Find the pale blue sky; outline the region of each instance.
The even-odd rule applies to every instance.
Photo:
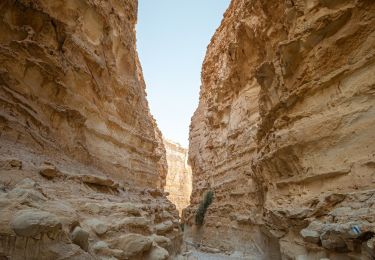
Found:
[[[137,31],[137,47],[147,87],[147,91],[151,112],[154,116],[164,136],[187,147],[189,127],[191,118],[198,104],[200,83],[200,72],[207,46],[216,29],[220,24],[224,13],[229,4],[230,0],[139,0],[139,9]]]

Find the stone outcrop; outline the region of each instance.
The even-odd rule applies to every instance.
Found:
[[[167,172],[165,191],[169,193],[168,197],[176,206],[181,215],[183,209],[187,207],[190,203],[190,198],[192,187],[192,174],[190,165],[188,163],[188,150],[177,143],[164,139],[164,144],[166,151],[166,156],[168,167],[168,174]]]
[[[184,213],[186,237],[193,242],[225,252],[257,259],[374,259],[374,245],[375,223],[374,215],[375,95],[375,1],[358,0],[330,1],[320,0],[298,1],[233,0],[208,48],[203,66],[200,102],[191,122],[189,157],[193,172],[193,189],[190,207]],[[214,201],[207,211],[203,227],[194,226],[194,215],[204,193],[209,190],[215,191]]]
[[[181,241],[181,234],[176,207],[168,200],[163,190],[167,169],[166,157],[161,134],[149,111],[142,72],[136,50],[135,26],[137,18],[137,0],[112,0],[108,1],[86,0],[69,1],[57,0],[5,0],[0,2],[0,213],[0,259],[158,259],[164,259],[178,253]]]
[[[170,203],[162,193],[158,196],[152,195],[152,190],[147,190],[120,186],[116,188],[91,185],[76,179],[45,180],[38,176],[37,170],[31,167],[23,170],[1,171],[2,180],[5,174],[24,175],[34,174],[34,180],[27,178],[17,182],[13,185],[10,181],[0,189],[0,257],[12,259],[145,259],[156,252],[162,251],[165,255],[172,256],[177,254],[181,245],[181,234],[177,212],[174,205]]]
[[[1,110],[0,119],[1,138],[26,145],[41,153],[57,157],[62,153],[84,164],[93,166],[119,181],[140,186],[160,188],[164,185],[166,170],[161,135],[149,111],[145,91],[145,85],[136,50],[135,26],[137,15],[137,0],[118,1],[59,1],[33,0],[17,1],[7,0],[1,2],[0,37],[0,87]]]

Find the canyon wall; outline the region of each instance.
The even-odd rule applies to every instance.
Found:
[[[137,7],[136,1],[111,1],[104,3],[97,1],[9,1],[1,3],[1,77],[1,135],[3,139],[14,140],[42,152],[50,152],[63,153],[85,164],[89,164],[109,173],[119,181],[145,186],[162,187],[166,172],[160,169],[165,162],[161,160],[163,151],[158,147],[161,143],[156,125],[149,112],[142,73],[136,50],[135,28]]]
[[[164,144],[166,151],[166,156],[168,167],[168,171],[166,179],[165,191],[169,193],[168,198],[171,202],[175,204],[177,209],[181,215],[183,209],[187,207],[190,203],[190,198],[192,187],[192,175],[191,168],[187,161],[188,157],[188,150],[177,143],[164,139]]]
[[[189,157],[193,172],[193,189],[190,207],[184,212],[185,232],[186,239],[195,244],[250,259],[373,259],[375,254],[375,220],[374,216],[375,166],[375,1],[353,0],[334,1],[316,0],[297,1],[232,0],[220,26],[211,40],[203,65],[200,101],[191,123]],[[194,222],[195,212],[205,193],[211,189],[214,193],[214,199],[206,214],[203,226],[196,226]]]
[[[165,259],[178,250],[181,237],[178,222],[178,213],[174,205],[168,201],[163,191],[167,169],[165,153],[161,134],[149,111],[142,72],[136,50],[135,26],[137,18],[137,0],[70,0],[66,1],[32,0],[5,0],[0,3],[0,215],[0,259],[133,259]]]

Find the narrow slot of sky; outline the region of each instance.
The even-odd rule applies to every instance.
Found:
[[[178,142],[187,148],[189,127],[191,118],[198,104],[199,96],[201,68],[207,47],[216,29],[220,24],[224,13],[229,4],[230,0],[140,0],[139,4],[137,32],[137,47],[147,87],[147,96],[151,111],[156,120],[165,138]]]

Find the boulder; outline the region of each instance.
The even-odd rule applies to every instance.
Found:
[[[149,193],[152,197],[157,198],[155,197],[160,197],[164,195],[163,191],[159,189],[147,189],[147,193]]]
[[[28,210],[23,210],[17,213],[16,217],[14,219],[11,224],[12,228],[17,235],[27,237],[37,237],[41,234],[48,233],[56,233],[62,230],[62,225],[58,217],[48,212],[37,210],[32,209]]]
[[[301,230],[300,233],[300,234],[306,242],[315,243],[319,243],[320,239],[320,235],[325,225],[322,223],[318,221],[312,221],[306,228]]]
[[[94,244],[93,244],[92,248],[95,253],[99,255],[109,257],[108,259],[110,259],[113,257],[115,257],[115,259],[120,258],[123,252],[122,250],[117,249],[113,249],[109,248],[109,245],[104,241],[99,241]],[[106,259],[108,258],[103,258]]]
[[[46,178],[51,179],[61,176],[63,174],[52,164],[48,163],[44,163],[40,168],[39,171],[40,175],[41,175]]]
[[[320,235],[317,231],[308,229],[304,229],[300,231],[301,236],[303,237],[304,241],[312,243],[319,243],[320,239]]]
[[[169,220],[164,222],[163,222],[156,225],[155,228],[157,234],[159,235],[163,235],[171,231],[172,229],[173,231],[173,222]]]
[[[89,233],[80,227],[78,225],[73,231],[71,234],[71,238],[73,243],[81,247],[83,250],[88,251],[89,243],[88,238],[89,240]]]
[[[145,258],[145,260],[165,260],[169,258],[169,254],[168,251],[163,248],[158,246],[154,246],[149,253]]]
[[[144,217],[127,217],[121,220],[116,223],[116,227],[120,229],[121,228],[125,226],[126,227],[138,228],[143,229],[149,231],[150,227],[149,228],[150,222]]]
[[[93,175],[80,175],[79,177],[84,183],[91,184],[108,187],[113,188],[118,188],[119,186],[119,184],[115,182],[111,179],[106,177],[97,176]]]
[[[165,249],[169,248],[172,244],[171,240],[167,237],[163,236],[160,236],[155,234],[151,236],[151,237],[154,242],[155,243],[161,247],[165,248]]]
[[[348,247],[347,246],[343,237],[341,233],[335,230],[328,230],[324,232],[323,232],[321,236],[320,237],[322,244],[323,247],[327,249],[332,250],[341,251],[346,249]]]
[[[104,234],[108,231],[108,225],[102,221],[97,219],[91,219],[87,221],[87,223],[96,234],[100,236]]]
[[[150,250],[152,245],[152,239],[143,235],[130,233],[131,234],[126,234],[121,236],[117,239],[113,240],[111,244],[111,248],[119,249],[123,251],[124,258],[125,257],[134,257],[139,255]]]

